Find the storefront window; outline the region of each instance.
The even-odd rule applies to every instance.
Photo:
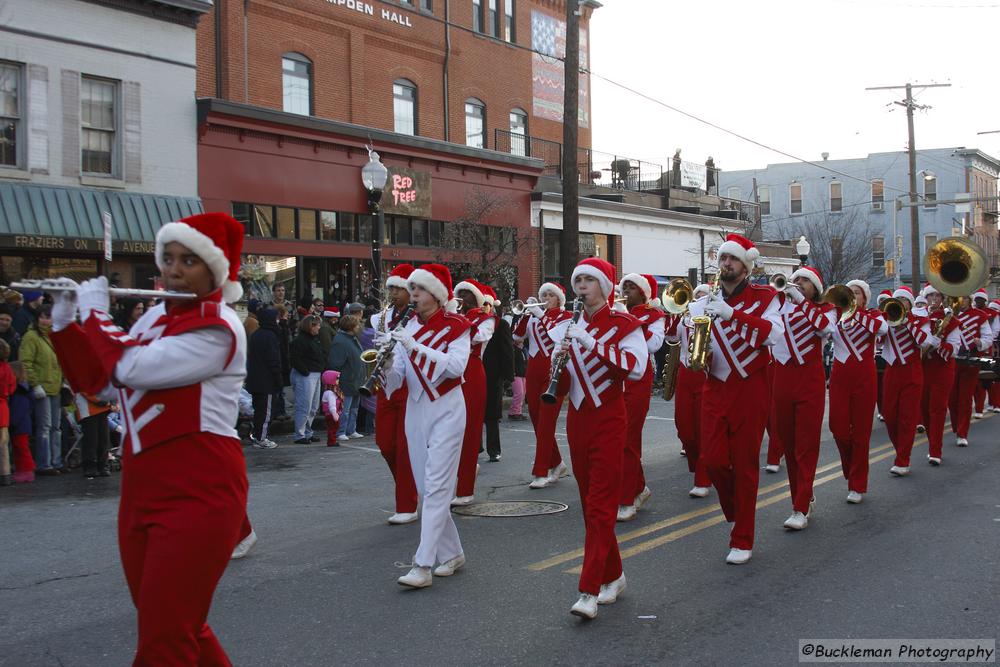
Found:
[[[356,226],[356,214],[350,213],[342,213],[338,215],[340,226],[340,241],[347,242],[355,242],[358,240]]]
[[[250,212],[251,206],[246,203],[232,202],[232,214],[233,218],[242,224],[244,228],[244,235],[252,235],[252,228],[250,224]]]
[[[303,209],[298,209],[298,238],[305,240],[317,240],[317,212],[313,210]]]
[[[373,220],[371,215],[358,215],[359,229],[359,235],[358,242],[370,243],[374,237],[373,224]]]
[[[412,230],[412,245],[417,246],[426,246],[428,243],[427,228],[427,220],[414,219],[411,226]]]
[[[244,291],[242,300],[257,299],[264,303],[270,303],[272,299],[272,287],[276,284],[283,284],[286,289],[286,300],[294,302],[297,294],[296,275],[297,258],[286,256],[258,255],[242,255],[239,277]]]
[[[428,235],[429,245],[432,247],[436,247],[440,246],[443,229],[443,223],[439,221],[429,221],[428,226]]]
[[[276,214],[278,238],[288,239],[292,239],[296,238],[295,229],[295,209],[279,207],[276,210]]]
[[[337,240],[337,213],[329,211],[319,211],[320,233],[320,238],[325,241],[328,240],[333,241]]]
[[[274,236],[273,229],[273,207],[256,205],[253,208],[254,221],[253,219],[253,236],[256,236],[269,238]]]
[[[410,245],[411,241],[411,231],[410,218],[400,217],[396,217],[394,220],[394,226],[393,243],[396,245]]]
[[[69,257],[53,257],[49,255],[30,255],[19,257],[10,257],[8,253],[0,259],[0,284],[7,284],[26,279],[43,279],[68,277],[78,282],[95,277],[98,271],[98,263],[97,258]]]

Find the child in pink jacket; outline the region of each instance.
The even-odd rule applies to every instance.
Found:
[[[322,409],[325,417],[327,432],[327,447],[338,446],[337,434],[343,403],[343,394],[339,386],[340,371],[327,370],[322,373],[321,380],[324,386],[324,391],[321,397]]]

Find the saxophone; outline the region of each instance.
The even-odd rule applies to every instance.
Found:
[[[671,401],[675,393],[677,376],[680,363],[680,343],[667,341],[668,348],[661,377],[663,386],[662,396],[665,401]]]
[[[694,371],[699,372],[707,370],[710,363],[712,317],[705,315],[691,317],[692,329],[689,345],[689,368]],[[717,278],[710,290],[709,298],[715,297],[720,288],[720,282]]]

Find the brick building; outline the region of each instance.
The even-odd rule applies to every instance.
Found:
[[[518,284],[510,290],[525,295],[538,283],[540,244],[531,242],[530,196],[546,166],[558,164],[562,127],[563,72],[560,57],[565,48],[565,3],[557,0],[219,0],[198,26],[197,44],[199,115],[199,192],[207,210],[230,210],[247,224],[246,253],[251,292],[260,293],[273,281],[285,282],[290,295],[311,294],[333,303],[357,299],[368,288],[372,226],[360,177],[369,138],[393,174],[402,169],[431,184],[424,209],[387,211],[385,263],[434,261],[442,255],[433,245],[443,225],[466,216],[469,197],[482,194],[503,199],[509,204],[484,223],[514,229],[527,252],[517,254]],[[589,79],[581,75],[580,146],[590,145]],[[588,63],[588,20],[599,3],[584,1],[581,19],[581,60]]]

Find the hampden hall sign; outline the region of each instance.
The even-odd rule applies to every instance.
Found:
[[[376,11],[375,6],[371,3],[360,0],[326,0],[327,3],[338,6],[370,16],[376,16]],[[384,8],[379,8],[378,15],[384,20],[406,27],[413,27],[409,17],[406,13],[394,11]]]

